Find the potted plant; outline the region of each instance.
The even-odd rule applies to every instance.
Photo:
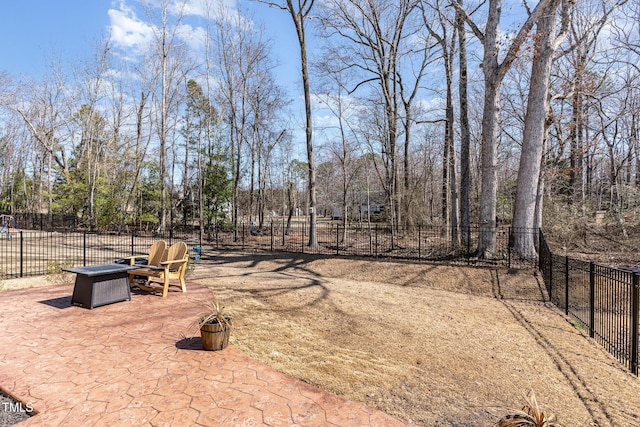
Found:
[[[224,308],[221,308],[217,300],[216,299],[207,307],[207,311],[198,317],[198,325],[201,333],[202,345],[204,350],[213,351],[221,350],[227,347],[232,326],[232,317],[223,312]]]
[[[528,397],[525,396],[526,403],[521,410],[516,409],[512,410],[513,413],[502,418],[496,425],[498,427],[564,427],[565,424],[557,420],[555,414],[549,414],[539,408],[533,389]]]

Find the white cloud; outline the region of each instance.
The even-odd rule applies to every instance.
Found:
[[[434,112],[440,113],[446,105],[446,99],[441,97],[433,97],[417,100],[416,104],[419,109],[424,112]]]
[[[154,34],[157,30],[155,25],[138,18],[133,6],[128,5],[126,1],[120,1],[117,5],[107,11],[110,21],[109,27],[114,45],[122,50],[122,54],[128,55],[123,60],[131,59],[135,57],[137,53],[151,44],[154,39]],[[182,41],[193,51],[201,51],[208,36],[206,28],[199,26],[195,26],[190,23],[181,23],[177,29],[177,36]],[[182,15],[203,16],[207,10],[202,8],[208,2],[214,5],[213,0],[189,0],[182,11]],[[179,2],[174,2],[170,8],[170,14],[180,14]],[[220,2],[216,1],[214,7],[218,10]]]
[[[232,10],[236,9],[236,4],[235,0],[187,0],[183,3],[182,1],[177,1],[172,8],[172,13],[194,16],[205,18],[217,17],[222,9],[227,9]]]
[[[314,114],[313,119],[313,123],[314,127],[321,129],[325,129],[329,128],[338,129],[339,125],[338,118],[334,115],[330,115]]]
[[[119,9],[109,9],[108,13],[110,20],[110,29],[113,42],[119,47],[126,49],[134,49],[138,50],[142,47],[147,46],[153,39],[153,27],[137,18],[136,13],[122,2]]]
[[[206,29],[201,27],[195,27],[195,28],[190,25],[183,24],[178,27],[177,31],[178,37],[186,43],[189,47],[191,49],[196,51],[205,49],[204,48],[205,41],[208,36]]]

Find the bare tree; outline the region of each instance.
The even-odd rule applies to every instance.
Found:
[[[16,109],[27,125],[43,153],[43,161],[38,174],[40,179],[39,183],[37,209],[53,214],[53,185],[57,169],[64,176],[68,175],[69,169],[66,148],[63,141],[68,140],[68,127],[71,121],[71,113],[73,101],[69,97],[66,78],[60,67],[54,65],[51,69],[51,74],[43,78],[41,86],[31,82],[28,86],[29,90],[29,101],[25,105],[19,105]],[[46,195],[47,199],[46,205],[41,198]]]
[[[146,156],[150,146],[154,123],[151,119],[150,105],[149,100],[152,90],[153,80],[146,71],[145,62],[146,58],[143,58],[142,65],[135,71],[140,80],[139,85],[134,85],[129,89],[136,95],[132,95],[133,102],[135,131],[132,141],[132,164],[128,165],[131,170],[131,181],[127,187],[129,190],[125,199],[124,204],[125,211],[132,207],[136,198],[141,202],[141,197],[137,197],[140,189],[140,179]],[[137,217],[141,219],[142,209],[141,203],[137,203]],[[124,214],[121,220],[121,227],[125,219]],[[145,128],[145,124],[149,125]]]
[[[413,225],[417,222],[422,222],[421,218],[414,213],[414,208],[417,186],[412,185],[413,170],[412,166],[412,143],[414,135],[414,127],[419,121],[420,109],[415,105],[420,93],[425,87],[424,77],[427,72],[427,68],[431,63],[436,61],[432,53],[433,42],[430,36],[431,30],[425,34],[418,35],[414,48],[409,51],[408,60],[399,76],[399,83],[400,97],[404,111],[404,117],[401,117],[404,132],[403,185],[403,192],[401,200],[401,217],[406,225]]]
[[[105,145],[109,143],[106,133],[106,123],[105,119],[98,110],[101,99],[106,90],[107,83],[104,79],[110,67],[110,40],[106,38],[96,49],[96,57],[87,64],[78,80],[82,85],[82,107],[73,115],[79,123],[81,128],[81,137],[80,146],[81,152],[77,153],[80,158],[76,159],[76,165],[82,162],[86,168],[88,212],[89,229],[93,231],[96,227],[96,211],[95,205],[96,190],[98,181],[104,171],[105,151]]]
[[[266,201],[267,194],[266,189],[267,180],[270,175],[272,153],[275,148],[287,134],[286,128],[277,120],[282,109],[287,103],[282,88],[277,84],[272,72],[272,64],[267,60],[260,64],[249,101],[253,119],[250,143],[251,156],[250,213],[254,213],[252,209],[254,198],[255,187],[257,186],[257,194],[255,194],[256,209],[255,213],[258,221],[257,228],[260,233],[264,225]]]
[[[569,20],[571,3],[568,1],[554,0],[548,4],[547,9],[537,22],[533,48],[533,57],[527,102],[522,145],[519,164],[513,227],[521,232],[516,240],[514,250],[523,258],[536,258],[536,234],[532,232],[535,220],[536,204],[539,200],[538,195],[542,156],[547,127],[547,116],[549,109],[549,84],[554,54],[566,37]],[[557,29],[557,13],[562,3],[561,26],[559,33]]]
[[[605,193],[611,195],[612,183],[594,182],[600,176],[598,172],[601,162],[601,154],[608,151],[606,138],[610,138],[618,123],[617,119],[611,120],[615,114],[600,114],[602,103],[612,103],[604,108],[612,113],[618,109],[619,95],[623,97],[621,90],[626,86],[624,74],[627,67],[623,58],[628,50],[610,46],[606,50],[601,42],[605,37],[612,41],[616,39],[609,36],[612,22],[624,22],[626,17],[615,12],[627,1],[604,1],[597,0],[581,2],[572,8],[569,22],[567,42],[558,54],[554,69],[552,107],[548,162],[557,178],[551,184],[550,191],[558,195],[583,218],[591,204],[596,209],[602,208],[602,198]]]
[[[331,141],[329,149],[341,168],[339,177],[341,184],[340,193],[340,207],[343,230],[341,239],[345,242],[347,230],[347,223],[349,215],[348,195],[353,179],[358,172],[359,168],[355,161],[354,153],[356,149],[354,142],[353,130],[350,124],[350,119],[355,113],[354,100],[349,98],[345,86],[349,80],[346,76],[349,74],[348,70],[336,69],[331,66],[332,58],[326,56],[315,65],[322,84],[323,95],[319,97],[320,100],[337,120],[337,124],[334,129],[327,129],[327,138]]]
[[[181,66],[186,65],[176,55],[179,48],[178,31],[186,1],[182,0],[177,9],[171,0],[160,0],[157,5],[145,1],[145,9],[149,19],[156,25],[152,25],[154,38],[154,56],[157,61],[159,84],[159,114],[158,125],[161,203],[161,211],[158,232],[162,234],[166,231],[167,209],[167,190],[166,186],[167,168],[167,156],[170,130],[169,116],[170,112],[177,108],[177,100],[176,95],[179,91],[179,85],[183,82]],[[178,9],[178,14],[172,18],[170,11]]]
[[[291,17],[295,27],[300,50],[301,69],[305,104],[305,119],[306,123],[305,127],[308,175],[309,217],[309,239],[308,244],[313,247],[317,245],[317,237],[316,224],[317,220],[316,193],[316,170],[313,152],[314,148],[313,141],[313,131],[311,101],[308,60],[307,55],[306,24],[311,15],[314,4],[314,0],[282,0],[282,2],[272,2],[264,0],[260,1],[288,12]]]
[[[462,242],[466,247],[470,238],[470,199],[471,183],[470,146],[471,142],[469,121],[468,114],[468,95],[467,48],[465,22],[460,11],[463,7],[463,0],[458,0],[459,7],[456,11],[456,30],[458,35],[459,47],[459,73],[460,133],[460,222],[462,233]]]
[[[638,64],[640,60],[640,8],[637,2],[631,2],[624,5],[621,11],[621,15],[610,21],[612,34],[611,41],[617,54],[615,59],[623,74],[622,78],[624,82],[623,89],[625,93],[625,103],[628,107],[623,119],[626,123],[627,132],[632,152],[632,157],[628,163],[627,181],[629,185],[640,186],[640,123],[639,119],[640,95],[637,82],[640,77],[640,68]]]
[[[251,103],[260,97],[256,94],[261,83],[269,77],[263,73],[272,68],[269,58],[268,42],[264,37],[262,28],[246,25],[245,18],[239,14],[231,14],[227,9],[220,9],[216,26],[216,35],[217,57],[219,62],[217,95],[225,120],[228,124],[232,169],[232,221],[237,232],[239,224],[240,186],[242,175],[242,165],[244,150],[252,147],[251,141],[255,134],[256,114],[260,114],[260,106]],[[249,182],[254,183],[253,176]]]
[[[17,136],[20,128],[16,122],[17,115],[13,114],[12,109],[16,95],[14,88],[13,78],[6,72],[0,70],[0,117],[3,121],[4,126],[0,127],[0,152],[4,153],[0,158],[0,195],[2,195],[4,200],[0,202],[0,211],[13,213],[14,205],[14,191],[20,170],[25,170],[25,164],[22,152],[26,150],[20,148]]]
[[[435,14],[433,25],[423,9],[423,20],[426,27],[439,46],[441,52],[444,69],[446,88],[445,125],[442,170],[442,219],[451,231],[451,239],[454,243],[458,241],[458,199],[456,165],[456,153],[454,139],[454,120],[453,79],[456,38],[457,32],[453,29],[454,17],[448,16],[444,13],[444,6],[437,0],[431,6]]]
[[[529,33],[538,20],[546,10],[551,0],[541,0],[527,18],[508,45],[506,53],[501,52],[502,41],[500,37],[499,27],[502,11],[502,0],[489,0],[486,23],[483,30],[473,21],[468,13],[456,2],[451,3],[459,11],[482,44],[484,49],[481,67],[484,73],[484,103],[482,125],[481,161],[482,178],[481,183],[479,223],[481,229],[477,250],[478,256],[483,257],[491,256],[495,251],[496,237],[496,215],[498,182],[497,177],[497,137],[501,90],[502,82],[513,61],[518,57],[519,52]]]
[[[338,36],[340,41],[334,56],[340,61],[339,67],[358,69],[363,75],[352,85],[351,93],[366,85],[373,85],[375,98],[384,112],[384,122],[379,122],[377,128],[383,131],[378,139],[381,143],[385,169],[385,185],[394,232],[401,223],[398,150],[399,125],[401,117],[400,85],[401,79],[400,58],[414,47],[407,47],[403,45],[419,31],[420,25],[413,26],[409,19],[419,4],[414,0],[402,0],[398,2],[387,0],[372,1],[354,0],[332,0],[323,5],[324,9],[322,23],[327,33]]]

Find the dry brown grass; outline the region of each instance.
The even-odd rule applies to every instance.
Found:
[[[531,271],[509,274],[505,271],[388,261],[338,259],[293,255],[250,255],[221,253],[197,266],[190,279],[209,285],[234,317],[233,343],[252,356],[277,369],[334,393],[425,426],[491,426],[513,408],[522,406],[521,395],[533,390],[542,406],[570,426],[640,425],[640,382],[591,340],[569,324],[561,313],[544,301],[542,286]]]

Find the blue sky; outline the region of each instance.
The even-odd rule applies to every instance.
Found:
[[[100,43],[111,33],[114,50],[132,56],[152,38],[152,32],[148,17],[137,0],[0,0],[0,71],[6,71],[19,82],[24,78],[39,82],[51,69],[52,62],[59,65],[71,76],[74,67],[86,61],[92,61]],[[185,40],[203,40],[203,28],[207,22],[196,14],[203,1],[208,1],[216,5],[223,2],[232,9],[240,8],[264,27],[266,37],[272,41],[271,46],[274,61],[279,65],[273,75],[287,91],[288,97],[292,102],[289,107],[294,144],[294,157],[307,158],[303,150],[304,132],[304,108],[299,55],[299,47],[293,23],[289,14],[282,10],[265,5],[254,0],[186,0],[187,8],[191,13],[183,19]],[[331,120],[322,109],[316,108],[313,113],[315,125]],[[158,0],[146,0],[153,3]]]
[[[96,44],[112,29],[114,35],[128,33],[129,40],[144,33],[144,22],[147,18],[134,0],[5,0],[0,2],[0,68],[14,75],[29,75],[37,79],[46,71],[52,59],[57,59],[63,66],[67,66],[79,60],[89,59]],[[250,10],[256,20],[263,21],[267,35],[273,39],[273,53],[281,65],[278,70],[278,74],[284,82],[299,81],[297,41],[291,19],[287,13],[252,1],[243,1],[242,6]],[[190,17],[186,22],[196,30],[197,24],[202,25],[204,21]],[[200,0],[188,0],[188,5],[195,8]],[[233,0],[220,0],[235,7]],[[119,41],[122,48],[127,41],[124,37]]]
[[[107,11],[111,4],[111,0],[65,0],[61,1],[31,0],[18,1],[6,0],[1,2],[0,11],[0,67],[15,75],[21,74],[38,76],[47,68],[52,56],[56,56],[63,62],[71,61],[90,54],[92,48],[105,32],[110,20]]]
[[[132,55],[152,37],[147,16],[137,0],[0,0],[0,71],[6,71],[17,78],[26,77],[38,81],[49,71],[53,60],[71,74],[73,65],[91,60],[101,40],[111,33],[113,46],[119,51]],[[274,73],[280,84],[287,89],[295,124],[296,140],[304,141],[304,109],[299,58],[299,47],[291,17],[284,11],[251,0],[208,0],[214,4],[224,3],[232,9],[242,8],[249,11],[254,20],[262,22],[266,37],[273,41],[271,45],[274,60],[280,64]],[[203,27],[206,21],[196,14],[204,0],[186,0],[187,10],[193,12],[183,19],[185,39],[203,40]]]

